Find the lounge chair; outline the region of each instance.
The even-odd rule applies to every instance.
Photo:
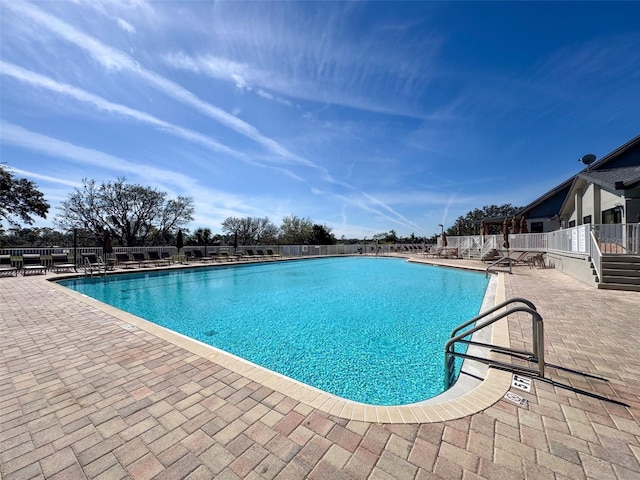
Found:
[[[263,250],[259,249],[257,250],[256,251],[257,257],[260,258],[267,259],[271,259],[272,257],[268,255],[265,254]]]
[[[245,251],[241,250],[237,250],[235,253],[236,256],[239,261],[248,261],[252,259]]]
[[[193,250],[193,255],[195,260],[201,261],[203,262],[212,261],[215,259],[212,257],[208,256],[204,256],[202,252],[199,250]]]
[[[530,256],[530,252],[526,251],[522,252],[518,252],[518,256],[514,257],[511,257],[514,264],[520,264],[518,263],[526,264],[530,264],[528,257]]]
[[[148,252],[149,260],[150,262],[154,262],[158,266],[167,266],[170,264],[170,260],[163,258],[161,258],[159,252],[155,251],[150,251]]]
[[[60,271],[64,271],[69,272],[76,269],[76,265],[70,262],[68,258],[67,254],[61,253],[63,254],[52,254],[52,265],[51,270],[56,273],[60,273]]]
[[[23,268],[23,276],[27,274],[27,272],[46,273],[46,266],[41,263],[41,256],[38,254],[22,254]]]
[[[130,268],[135,266],[139,266],[141,264],[137,261],[132,261],[127,253],[126,253],[120,252],[122,253],[115,253],[116,259],[116,265],[121,266],[124,268]]]
[[[441,257],[444,251],[444,247],[436,247],[438,248],[433,248],[423,253],[424,257],[430,257],[434,258],[437,257]]]
[[[236,250],[236,255],[238,258],[238,260],[257,260],[258,258],[252,251],[250,255],[248,250]]]
[[[225,259],[228,261],[233,261],[238,259],[238,257],[234,255],[230,255],[228,251],[222,251],[218,253],[220,259]]]
[[[272,249],[267,249],[267,254],[272,257],[277,258],[281,258],[281,255],[279,254],[274,253]]]
[[[492,262],[501,258],[502,256],[499,251],[495,249],[491,249],[486,253],[482,256],[482,262]]]
[[[17,276],[18,272],[17,267],[13,266],[11,262],[11,255],[0,255],[0,276],[5,275],[12,275]]]
[[[154,260],[150,260],[146,258],[143,252],[133,252],[132,254],[134,261],[138,262],[141,267],[148,267],[155,264],[156,263]]]
[[[254,259],[258,259],[260,258],[252,249],[248,249],[247,248],[246,253],[249,259],[254,260]]]

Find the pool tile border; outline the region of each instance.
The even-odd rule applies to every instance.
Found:
[[[221,350],[167,329],[158,325],[52,282],[54,288],[114,317],[120,326],[129,331],[131,325],[202,357],[260,384],[313,408],[337,417],[353,421],[361,421],[385,424],[430,423],[459,419],[479,412],[488,408],[500,400],[510,388],[512,375],[508,372],[492,369],[488,369],[484,379],[479,385],[456,398],[441,401],[433,403],[396,406],[378,406],[359,403],[341,398],[277,373]],[[507,318],[495,322],[492,329],[492,344],[508,347],[510,345]],[[495,300],[496,305],[505,300],[505,282],[503,273],[498,273]],[[491,353],[490,356],[497,358],[497,354]]]

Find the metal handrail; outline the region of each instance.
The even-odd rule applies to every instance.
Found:
[[[596,241],[596,245],[599,245],[601,241],[604,244],[613,245],[616,250],[621,249],[623,254],[633,254],[633,252],[625,245],[619,242],[616,238],[606,235],[602,232],[598,232],[598,239],[596,239],[592,228],[591,233]],[[612,247],[608,247],[609,251]],[[618,254],[617,250],[615,253]]]
[[[466,358],[490,365],[503,368],[509,368],[514,371],[524,372],[544,378],[544,333],[543,320],[531,301],[521,298],[513,298],[500,304],[457,327],[452,332],[452,337],[445,343],[445,389],[450,388],[453,383],[455,367],[454,357]],[[531,352],[466,340],[468,336],[516,312],[523,312],[531,314],[532,320],[532,330],[533,352]],[[537,363],[537,369],[508,364],[494,360],[461,353],[455,351],[455,346],[458,342],[492,349],[497,352],[511,355]],[[517,306],[507,310],[461,333],[457,333],[462,329],[498,310],[516,302],[523,303],[527,306]]]
[[[89,259],[90,258],[84,257],[84,264],[85,262],[84,268],[85,276],[87,275],[91,275],[93,274],[93,270],[92,265]],[[100,255],[98,255],[97,258],[98,269],[98,273],[100,273],[100,271],[103,267],[103,274],[106,275],[107,269],[107,265],[104,261]]]
[[[512,274],[513,259],[512,259],[510,255],[506,255],[508,256],[502,256],[500,259],[496,260],[490,264],[489,264],[485,270],[487,275],[488,275],[489,271],[489,269],[502,262],[508,259],[509,261],[509,273]]]
[[[451,333],[450,337],[453,337],[457,335],[459,331],[487,316],[513,303],[523,303],[532,309],[537,310],[534,304],[530,301],[524,298],[519,297],[515,297],[505,301],[481,313],[475,317],[457,326]]]
[[[602,282],[601,265],[602,254],[597,240],[594,233],[593,228],[590,232],[591,245],[590,251],[592,262],[596,271],[599,281]]]

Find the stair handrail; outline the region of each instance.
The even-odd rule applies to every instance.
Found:
[[[542,317],[531,301],[519,297],[505,301],[455,328],[452,332],[452,336],[445,344],[445,390],[451,388],[455,371],[454,357],[466,358],[502,368],[509,368],[514,371],[526,372],[544,379],[544,329]],[[467,340],[464,338],[516,312],[530,313],[532,320],[532,334],[533,352],[519,350]],[[537,363],[537,369],[507,364],[494,360],[461,353],[455,351],[455,344],[458,342],[492,349],[500,353],[514,355],[532,362]],[[463,328],[510,304],[516,302],[524,303],[526,306],[515,306],[461,333],[457,333]]]
[[[601,272],[602,253],[599,247],[598,240],[597,241],[593,228],[590,231],[590,239],[591,243],[590,254],[592,262],[596,271],[597,276],[599,281],[602,282],[603,280]]]

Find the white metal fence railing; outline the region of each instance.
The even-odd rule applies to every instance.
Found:
[[[552,252],[565,253],[594,258],[600,255],[640,254],[640,222],[630,224],[608,224],[592,225],[588,224],[546,233],[509,234],[509,247],[510,251]],[[283,245],[225,246],[184,246],[183,251],[198,250],[204,254],[212,254],[224,251],[233,254],[236,250],[269,250],[284,257],[298,257],[365,254],[370,255],[383,255],[393,253],[402,253],[407,254],[424,252],[431,245],[419,244],[381,244],[373,242],[363,242],[358,244],[338,245]],[[102,247],[72,247],[22,247],[20,248],[0,248],[0,255],[10,255],[15,266],[21,266],[21,255],[30,253],[40,254],[45,265],[51,265],[51,254],[66,253],[70,262],[75,261],[79,266],[82,261],[82,254],[90,253],[105,257]],[[460,256],[471,257],[477,253],[481,256],[492,249],[504,250],[504,235],[447,236],[447,248],[458,248]],[[154,246],[150,247],[114,247],[114,253],[127,253],[156,251],[161,254],[167,251],[172,256],[178,253],[176,246]],[[442,237],[439,235],[437,245],[442,246]]]
[[[640,223],[630,224],[602,224],[592,225],[593,233],[603,254],[640,254]]]
[[[589,238],[592,231],[601,254],[640,254],[640,223],[632,224],[618,224],[596,225],[587,224],[545,233],[509,234],[509,246],[510,250],[541,252],[551,251],[576,255],[592,256],[592,244]],[[447,236],[447,246],[460,249],[460,253],[464,256],[474,248],[479,248],[483,254],[492,249],[504,250],[504,236],[499,234],[479,236]],[[438,236],[438,245],[441,245],[442,237]]]
[[[188,245],[182,248],[182,253],[191,253],[197,249],[204,256],[224,252],[231,254],[241,251],[262,251],[266,254],[270,251],[285,258],[342,255],[357,255],[361,254],[374,255],[383,255],[393,253],[420,253],[425,251],[429,245],[419,244],[379,244],[372,242],[358,244],[340,245],[255,245],[234,247],[233,245],[217,246],[196,246]],[[97,257],[107,258],[102,247],[43,247],[39,248],[31,247],[19,248],[0,248],[0,255],[10,255],[13,266],[22,267],[22,254],[39,254],[43,265],[50,267],[53,263],[52,254],[66,254],[69,262],[74,263],[80,268],[83,264],[83,254],[93,254]],[[161,255],[167,251],[171,256],[178,254],[178,249],[174,246],[122,247],[118,246],[113,248],[112,259],[117,252],[130,254],[142,252],[148,255],[148,252],[155,251]]]

